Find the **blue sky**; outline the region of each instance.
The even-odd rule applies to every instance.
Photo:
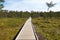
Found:
[[[54,7],[50,8],[50,10],[55,11],[60,11],[60,0],[5,0],[4,7],[3,9],[6,10],[4,9],[8,10],[19,11],[47,11],[48,6],[47,8],[46,3],[47,2],[54,1],[52,2],[57,3]]]

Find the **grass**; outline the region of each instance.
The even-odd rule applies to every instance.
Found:
[[[41,37],[41,34],[43,36],[44,40],[60,40],[60,17],[59,19],[55,18],[48,18],[48,21],[45,20],[47,19],[45,19],[41,17],[42,18],[33,18],[32,20],[33,24],[37,27],[35,27],[37,34],[39,38]],[[39,40],[40,40],[40,39],[39,39]]]
[[[25,22],[27,18],[0,18],[0,40],[13,40],[14,37],[18,31]]]

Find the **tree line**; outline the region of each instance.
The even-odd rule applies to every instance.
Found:
[[[27,18],[31,15],[30,14],[27,10],[26,12],[19,11],[21,12],[15,11],[11,11],[3,10],[1,11],[0,12],[0,18],[5,18],[3,17],[10,18]]]
[[[30,11],[32,12],[24,11],[26,12],[20,11],[11,11],[5,10],[1,10],[0,13],[0,18],[29,18],[31,16],[33,18],[41,17],[48,18],[56,17],[60,17],[60,12],[52,12],[54,11],[46,12],[38,12]]]
[[[31,16],[33,18],[41,17],[45,18],[49,18],[56,17],[54,18],[60,17],[60,12],[52,12],[54,11],[46,12],[38,12],[30,11],[32,12],[24,11],[26,12],[20,11],[13,11],[3,10],[1,9],[5,6],[4,5],[5,0],[0,0],[0,18],[27,18]],[[51,3],[47,3],[48,9],[51,7],[52,7],[56,4],[53,4],[53,2],[49,2]]]

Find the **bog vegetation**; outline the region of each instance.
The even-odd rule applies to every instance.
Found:
[[[60,18],[48,18],[48,21],[45,21],[47,20],[42,17],[38,17],[40,18],[33,18],[32,21],[35,27],[36,32],[38,36],[39,40],[60,40]]]
[[[0,13],[0,31],[1,29],[0,34],[0,40],[12,40],[18,31],[25,22],[30,16],[32,17],[32,21],[35,26],[36,32],[39,38],[42,38],[42,40],[46,40],[44,39],[49,40],[60,40],[60,12],[52,12],[54,11],[46,12],[38,12],[30,11],[32,12],[24,11],[26,12],[20,11],[11,11],[5,10],[1,10]]]
[[[25,22],[26,20],[26,18],[0,18],[0,40],[13,40],[19,30]]]

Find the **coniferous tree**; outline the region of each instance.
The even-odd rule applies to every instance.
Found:
[[[4,7],[3,2],[4,4],[4,0],[0,0],[0,10]]]

